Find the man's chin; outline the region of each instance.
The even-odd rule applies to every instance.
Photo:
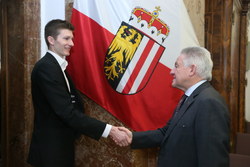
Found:
[[[174,87],[176,87],[176,83],[174,82],[172,82],[172,87],[176,88]]]
[[[65,52],[65,54],[64,52],[65,56],[69,56],[70,54],[70,52]]]

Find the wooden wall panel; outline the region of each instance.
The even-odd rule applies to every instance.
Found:
[[[2,148],[3,167],[27,167],[28,165],[26,162],[31,134],[33,119],[33,109],[31,99],[30,80],[30,76],[33,65],[37,60],[40,54],[40,8],[40,0],[22,0],[18,1],[12,0],[1,0],[1,23],[1,95],[2,99],[1,106],[3,124],[2,142],[3,150]]]
[[[231,118],[231,145],[232,153],[234,150],[235,136],[237,132],[244,132],[244,116],[243,118],[244,101],[241,97],[243,93],[244,88],[243,81],[243,72],[241,72],[244,68],[245,61],[242,61],[246,55],[246,52],[241,50],[245,50],[246,44],[246,17],[241,13],[246,13],[247,9],[243,8],[248,8],[247,5],[249,2],[238,0],[206,0],[205,5],[205,46],[210,50],[212,54],[212,58],[214,62],[213,77],[212,83],[215,88],[220,92],[225,99],[229,107]]]

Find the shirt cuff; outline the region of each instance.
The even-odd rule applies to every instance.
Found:
[[[107,138],[111,130],[112,126],[113,125],[108,124],[107,123],[104,131],[102,135],[102,137]]]

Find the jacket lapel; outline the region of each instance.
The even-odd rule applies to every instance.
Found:
[[[189,107],[192,105],[196,98],[200,93],[201,92],[206,88],[211,86],[209,82],[206,82],[204,83],[194,90],[194,91],[187,99],[183,105],[179,112],[175,118],[171,120],[171,124],[169,126],[167,131],[166,132],[163,142],[164,142],[171,133],[178,123],[179,121],[183,116]]]
[[[72,91],[76,89],[75,88],[72,80],[71,79],[71,78],[65,69],[65,74],[68,80],[70,88]]]
[[[47,59],[51,62],[53,62],[60,72],[61,73],[57,75],[61,75],[61,76],[63,79],[65,84],[65,88],[66,88],[68,93],[70,94],[66,81],[64,77],[63,71],[62,71],[61,67],[57,61],[54,57],[55,56],[51,55],[48,51],[45,56],[46,56]],[[70,89],[72,87],[70,82],[69,80]],[[66,73],[65,72],[65,76],[68,78],[69,78]]]

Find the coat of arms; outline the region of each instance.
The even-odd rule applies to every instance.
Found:
[[[149,81],[165,49],[163,44],[169,33],[169,28],[162,20],[158,18],[160,9],[160,7],[156,7],[156,10],[151,13],[144,9],[136,6],[132,12],[129,21],[130,24],[123,22],[122,21],[121,25],[108,49],[105,60],[104,65],[104,70],[106,78],[113,89],[120,93],[129,95],[138,93],[144,89]]]

